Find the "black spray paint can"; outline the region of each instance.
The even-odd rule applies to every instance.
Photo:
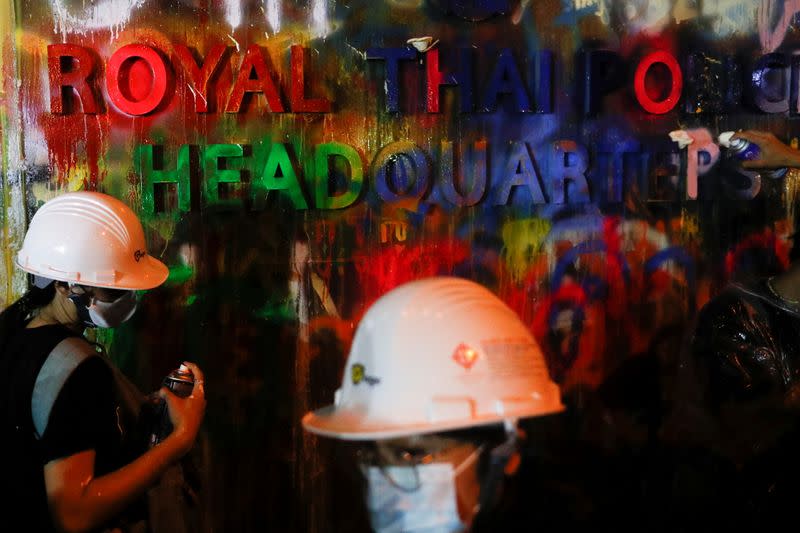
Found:
[[[719,136],[720,146],[726,148],[731,157],[741,161],[748,160],[754,160],[759,158],[761,151],[759,146],[751,142],[741,138],[733,139],[731,137],[735,132],[722,132]],[[767,178],[776,179],[784,177],[788,171],[787,167],[777,169],[760,169],[756,172]]]
[[[191,394],[194,386],[194,376],[190,369],[184,365],[180,365],[180,368],[174,370],[164,378],[163,385],[169,389],[178,396],[185,398]]]
[[[180,367],[174,370],[164,378],[162,385],[170,390],[179,397],[188,397],[192,392],[194,385],[194,376],[190,369],[184,365],[180,365]],[[150,436],[149,443],[151,447],[159,443],[171,433],[173,428],[165,400],[158,398],[159,403],[156,409],[156,415],[154,418],[154,426]]]

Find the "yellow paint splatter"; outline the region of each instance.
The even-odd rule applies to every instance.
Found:
[[[679,229],[681,238],[681,242],[693,241],[701,238],[699,221],[696,214],[687,212],[687,210],[683,209],[680,217],[677,221],[679,225]]]
[[[551,228],[551,223],[544,219],[533,218],[531,219],[508,221],[503,225],[502,234],[504,249],[503,257],[507,268],[515,282],[522,281],[530,267],[533,263],[540,248]]]

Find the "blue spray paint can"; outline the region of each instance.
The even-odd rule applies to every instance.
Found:
[[[718,139],[720,146],[726,148],[730,156],[741,161],[759,159],[761,152],[759,146],[751,142],[740,138],[734,139],[730,138],[736,133],[732,131],[728,131],[720,134]],[[784,177],[788,171],[788,168],[781,168],[777,169],[759,169],[758,173],[767,178],[776,179]]]

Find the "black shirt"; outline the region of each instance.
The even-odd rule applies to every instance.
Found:
[[[107,363],[99,357],[90,357],[79,364],[66,381],[53,406],[46,429],[40,440],[42,464],[88,450],[95,450],[97,454],[95,465],[95,476],[108,472],[110,456],[116,453],[115,449],[119,447],[121,432],[118,426],[116,410],[117,406],[113,386],[113,375]]]
[[[65,458],[90,449],[96,452],[94,470],[95,477],[109,473],[130,462],[143,451],[139,428],[122,407],[111,366],[100,354],[88,357],[75,368],[65,382],[53,405],[44,434],[39,439],[35,439],[31,410],[32,392],[40,369],[55,346],[65,338],[78,335],[62,326],[51,325],[20,330],[10,339],[1,358],[0,378],[6,415],[5,426],[7,432],[9,424],[17,429],[12,441],[14,466],[5,480],[7,484],[4,488],[9,495],[5,500],[3,515],[13,524],[16,520],[12,517],[19,514],[17,507],[34,510],[27,518],[26,531],[52,531],[43,478],[43,466],[51,461]],[[132,516],[139,516],[143,508],[141,503],[132,506]]]
[[[105,459],[118,446],[120,433],[116,418],[117,405],[115,399],[113,375],[109,365],[99,356],[89,357],[77,366],[65,382],[53,405],[45,431],[39,442],[39,461],[43,465],[52,460],[60,459],[87,450],[96,450],[99,458]],[[24,384],[15,391],[18,396],[20,410],[30,411],[34,383],[39,371],[56,343],[72,334],[60,326],[43,326],[36,328],[26,328],[17,334],[9,347],[9,357],[22,360],[16,367],[16,379],[22,379]]]

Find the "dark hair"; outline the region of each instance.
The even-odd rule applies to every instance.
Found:
[[[31,286],[25,294],[0,313],[0,355],[4,352],[6,344],[13,334],[24,327],[27,319],[32,312],[50,303],[55,295],[55,281],[44,288],[39,288],[35,286]]]
[[[500,423],[477,426],[437,433],[437,435],[462,441],[471,443],[477,447],[483,444],[493,447],[505,441],[507,437],[506,429]]]

